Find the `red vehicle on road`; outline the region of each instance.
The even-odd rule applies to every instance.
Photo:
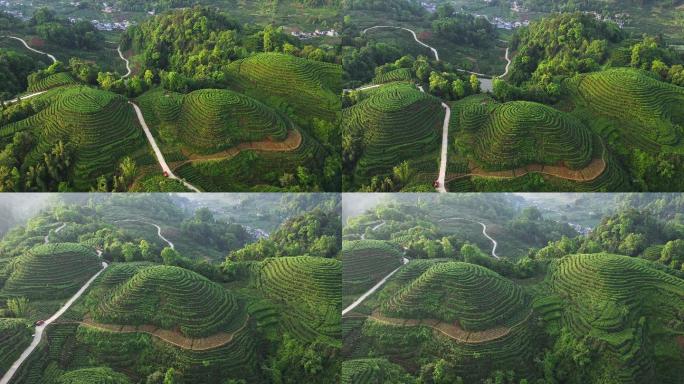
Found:
[[[167,178],[169,177],[169,173],[166,171],[164,171],[163,174],[163,176]]]
[[[435,188],[439,188],[440,186],[440,184],[438,180],[435,180],[433,183],[433,187]]]
[[[45,320],[39,320],[35,322],[36,327],[37,326],[41,326],[45,324]]]

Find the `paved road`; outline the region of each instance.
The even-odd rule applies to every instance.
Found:
[[[446,113],[443,126],[442,139],[441,151],[440,166],[439,171],[437,191],[441,193],[447,193],[445,185],[445,181],[448,162],[447,163],[448,147],[448,143],[449,139],[448,135],[451,116],[451,109],[446,103],[442,103],[442,107],[446,109]]]
[[[145,224],[151,225],[157,228],[158,233],[158,237],[167,243],[171,249],[175,249],[175,247],[173,243],[162,235],[161,232],[161,227],[158,225],[154,223],[148,222],[142,220],[132,219],[127,219],[123,220],[118,220],[114,222],[137,222]]]
[[[61,231],[66,225],[66,223],[62,223],[62,225],[55,230],[55,233],[57,233]],[[49,243],[49,232],[44,238],[44,243],[47,244]]]
[[[127,69],[127,73],[126,74],[122,76],[122,78],[126,78],[130,76],[132,72],[132,69],[131,71],[129,60],[124,57],[123,54],[120,49],[120,45],[118,48],[117,46],[117,51],[120,57],[125,63]]]
[[[178,180],[189,189],[195,192],[201,192],[199,189],[182,179],[176,176],[169,167],[150,130],[144,119],[142,112],[138,106],[134,103],[129,101],[129,102],[133,107],[140,123],[144,131],[148,141],[152,147],[156,157],[163,171],[167,173],[170,179]]]
[[[373,227],[371,230],[374,231],[386,224],[386,222],[384,221],[379,224]],[[364,240],[365,240],[365,234],[364,232],[361,236],[361,239]]]
[[[51,60],[52,60],[53,64],[57,62],[57,59],[52,55],[42,51],[33,48],[29,46],[27,42],[23,39],[18,37],[12,36],[5,36],[9,38],[20,41],[26,48],[34,52],[48,56]]]
[[[435,57],[435,58],[438,62],[440,60],[438,51],[434,48],[423,42],[418,39],[417,36],[416,32],[410,29],[402,27],[390,26],[375,26],[368,28],[363,31],[363,34],[366,34],[368,30],[384,28],[397,29],[401,29],[410,32],[413,36],[415,41],[421,45],[425,47],[430,49],[433,53]]]
[[[6,105],[15,103],[19,101],[20,99],[23,100],[29,99],[36,96],[46,93],[48,91],[39,91],[41,92],[36,92],[31,94],[25,95],[21,97],[6,101],[5,102]]]
[[[391,272],[384,278],[375,285],[368,291],[361,296],[355,301],[342,311],[342,315],[344,315],[352,310],[362,303],[364,300],[375,292],[394,274],[404,265],[408,264],[410,260],[403,256],[402,262],[403,264]],[[373,227],[371,231],[374,231],[387,223],[384,221],[379,224]],[[361,238],[365,240],[365,234],[362,234]]]
[[[510,56],[509,58],[510,49],[508,46],[506,49],[505,55],[505,59],[507,62],[507,64],[505,68],[505,72],[500,76],[502,78],[507,76],[508,75],[510,66],[512,62],[511,61]]]
[[[492,245],[491,256],[497,259],[501,259],[500,258],[496,253],[496,249],[498,245],[497,241],[487,234],[486,230],[487,228],[486,224],[483,223],[478,221],[466,218],[456,217],[452,218],[447,218],[439,220],[440,221],[455,220],[460,220],[472,222],[480,224],[482,226],[483,230],[482,232],[485,237],[491,241],[493,246]]]
[[[69,309],[82,295],[98,276],[109,266],[104,260],[102,263],[102,269],[95,274],[54,314],[41,325],[35,327],[35,332],[31,344],[27,347],[16,361],[12,365],[0,380],[0,384],[8,384],[19,368],[28,358],[40,343],[46,327],[55,321]],[[56,232],[62,229],[67,224],[63,224]],[[101,256],[102,252],[98,249],[97,252],[98,256]],[[46,243],[49,242],[48,236],[46,236]]]
[[[403,264],[395,269],[375,285],[371,289],[365,293],[341,312],[343,316],[354,309],[364,301],[368,297],[378,290],[382,285],[404,265],[408,264],[410,260],[404,257],[402,260]]]

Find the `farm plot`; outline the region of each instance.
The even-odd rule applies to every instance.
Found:
[[[393,270],[402,265],[403,254],[396,248],[383,241],[371,240],[361,240],[359,241],[345,242],[342,251],[342,266],[343,294],[348,295],[363,292],[367,290]]]
[[[652,319],[657,318],[657,322],[666,321],[684,308],[684,281],[656,268],[654,263],[645,260],[602,253],[581,255],[570,255],[554,262],[551,267],[548,280],[553,290],[566,305],[561,314],[561,321],[578,339],[588,334],[604,346],[607,357],[620,364],[619,382],[632,382],[636,378],[643,382],[658,381],[656,378],[660,370],[656,368],[657,360],[653,355],[652,349],[675,347],[672,337],[655,333]],[[649,340],[649,345],[645,344],[644,340]]]
[[[410,160],[438,150],[440,141],[444,115],[444,111],[438,99],[425,93],[420,92],[413,85],[400,83],[385,86],[373,91],[368,97],[357,104],[344,110],[342,116],[342,130],[348,132],[351,137],[361,137],[363,145],[362,153],[356,167],[355,176],[362,181],[366,178],[387,172],[404,160]],[[437,165],[435,161],[433,173],[437,172]]]
[[[532,164],[549,165],[563,165],[573,170],[582,169],[591,162],[593,151],[593,140],[591,131],[575,117],[542,104],[524,101],[515,101],[501,104],[495,103],[469,103],[457,109],[453,122],[457,130],[456,140],[459,151],[482,168],[489,171],[508,170]]]
[[[19,319],[4,318],[0,320],[0,377],[4,374],[14,361],[30,343],[31,339],[31,330],[25,320]]]
[[[341,90],[342,78],[342,66],[304,59],[288,55],[273,53],[264,53],[231,63],[228,70],[235,78],[236,82],[235,87],[239,91],[263,100],[276,96],[294,108],[297,115],[305,119],[319,118],[329,121],[335,121],[342,102],[338,96]]]
[[[417,319],[428,318],[450,323],[458,322],[461,328],[467,331],[480,331],[500,326],[512,326],[517,324],[529,314],[529,298],[520,287],[486,268],[472,264],[459,262],[435,263],[416,279],[403,288],[381,306],[382,313],[392,317]]]
[[[624,68],[616,68],[593,73],[578,75],[563,82],[563,87],[575,103],[580,105],[592,115],[583,117],[589,120],[595,117],[606,117],[616,122],[611,127],[616,131],[616,137],[630,148],[638,148],[651,152],[658,152],[662,146],[674,147],[682,145],[682,131],[676,127],[684,125],[684,110],[681,106],[684,102],[684,89],[655,79],[649,74],[639,70]]]
[[[129,378],[123,374],[106,367],[98,367],[94,368],[86,368],[70,371],[69,371],[58,377],[58,384],[78,384],[95,383],[118,384],[129,384],[130,382]]]
[[[78,85],[79,83],[70,73],[66,72],[60,72],[46,77],[37,81],[29,83],[28,90],[30,92],[34,92],[45,91],[54,88],[62,86],[71,85]]]
[[[340,262],[336,260],[315,257],[302,256],[298,257],[284,257],[268,259],[262,262],[255,273],[253,278],[254,284],[271,301],[284,303],[290,308],[284,317],[284,326],[293,333],[304,340],[314,340],[319,334],[339,340],[340,330],[341,306],[341,278],[342,266]]]
[[[133,110],[124,97],[84,86],[60,88],[49,107],[26,119],[0,128],[0,139],[6,141],[19,131],[30,131],[38,137],[37,143],[28,155],[23,167],[27,168],[43,159],[43,154],[49,151],[60,140],[73,146],[75,158],[71,169],[73,185],[78,190],[89,190],[99,175],[111,174],[117,166],[120,159],[126,156],[134,157],[146,153],[146,145],[142,131],[137,124]]]
[[[194,272],[182,268],[170,266],[152,266],[139,269],[132,277],[112,291],[105,300],[92,303],[91,315],[97,322],[126,325],[153,325],[166,329],[177,329],[184,335],[190,337],[201,337],[211,335],[221,331],[228,332],[234,331],[244,324],[246,315],[234,296],[219,285]],[[121,271],[122,275],[128,271]]]
[[[56,299],[68,297],[74,293],[91,277],[101,269],[101,264],[93,250],[80,244],[70,243],[50,243],[36,246],[11,262],[8,266],[9,276],[3,288],[2,293],[9,296],[24,296],[29,298]]]
[[[386,382],[386,378],[391,377],[395,377],[403,372],[404,376],[402,383],[411,383],[415,381],[407,374],[406,374],[400,366],[394,364],[383,358],[366,358],[362,359],[347,360],[342,363],[341,384],[373,384]]]

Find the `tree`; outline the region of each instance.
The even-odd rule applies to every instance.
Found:
[[[475,74],[471,74],[469,81],[471,86],[472,92],[475,94],[480,93],[480,82],[478,78]]]
[[[453,81],[452,86],[452,93],[455,99],[460,99],[466,96],[466,90],[465,83],[462,79],[457,79]]]
[[[139,247],[141,255],[144,260],[154,260],[154,253],[153,255],[150,249],[150,244],[144,239],[143,238],[140,242]]]
[[[440,96],[448,96],[450,91],[449,87],[449,83],[448,79],[441,74],[435,71],[430,74],[429,80],[430,92]]]
[[[165,375],[164,377],[163,384],[178,384],[180,383],[178,374],[173,367],[172,367],[167,370]]]
[[[7,307],[12,313],[15,317],[24,317],[28,315],[29,309],[29,302],[28,298],[24,297],[20,297],[16,298],[11,298],[7,300]]]
[[[676,239],[666,243],[661,252],[660,262],[671,267],[675,269],[681,269],[684,261],[684,240],[680,239]]]
[[[125,260],[127,262],[139,261],[140,260],[140,256],[139,249],[135,244],[129,242],[122,245],[122,253]]]
[[[414,173],[409,164],[408,161],[404,161],[393,168],[393,175],[400,185],[405,186],[409,183],[412,178]]]

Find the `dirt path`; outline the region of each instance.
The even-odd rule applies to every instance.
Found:
[[[213,349],[220,347],[232,342],[234,336],[240,333],[248,325],[249,317],[246,317],[244,324],[238,329],[233,332],[222,332],[203,338],[191,338],[184,335],[178,331],[166,330],[153,325],[139,325],[141,326],[107,324],[97,323],[87,316],[80,324],[85,326],[115,333],[145,333],[180,348],[196,351],[201,351]]]
[[[191,184],[182,179],[177,177],[172,171],[169,167],[150,130],[144,119],[144,117],[138,105],[130,101],[129,102],[133,107],[138,118],[139,122],[143,129],[148,141],[152,147],[153,150],[162,169],[168,176],[168,178],[180,181],[185,187],[195,192],[201,192],[200,190]]]
[[[151,225],[157,228],[157,231],[158,237],[167,243],[171,249],[175,249],[175,247],[173,243],[162,235],[161,232],[161,228],[159,225],[141,220],[133,219],[127,219],[123,220],[118,220],[114,222],[136,222]]]
[[[469,172],[449,175],[448,182],[462,178],[474,176],[507,179],[511,179],[521,177],[531,173],[538,173],[556,177],[562,179],[580,182],[586,182],[594,180],[604,173],[607,165],[602,158],[595,158],[585,168],[578,170],[572,170],[564,166],[557,166],[533,164],[511,170],[503,171],[486,171],[473,166]]]
[[[491,253],[492,257],[497,258],[495,259],[500,259],[500,258],[496,253],[496,249],[498,245],[497,241],[490,236],[486,233],[487,228],[486,224],[483,223],[478,221],[466,218],[458,217],[454,217],[452,218],[447,218],[439,220],[440,221],[457,220],[467,221],[477,223],[481,225],[483,229],[482,232],[484,236],[492,242],[492,248]]]
[[[94,281],[108,266],[107,262],[102,261],[102,269],[90,278],[65,304],[54,314],[41,325],[36,326],[32,341],[28,347],[24,350],[20,356],[12,365],[0,380],[0,384],[8,384],[16,372],[27,359],[40,343],[46,327],[55,321],[69,309],[82,295]],[[67,224],[63,224],[56,232],[62,229]],[[49,243],[49,239],[47,235],[45,238],[47,244]],[[101,252],[97,251],[98,257],[101,256]]]
[[[173,163],[173,169],[177,169],[186,164],[190,163],[206,161],[217,161],[230,159],[236,156],[245,150],[252,150],[264,152],[290,152],[299,148],[302,144],[303,138],[300,132],[297,129],[289,131],[285,140],[279,142],[270,140],[266,140],[254,142],[247,142],[241,143],[222,152],[209,155],[198,155],[192,154],[188,155],[189,159],[184,161]]]
[[[12,36],[4,36],[12,39],[17,40],[21,42],[27,49],[36,53],[42,54],[47,56],[52,60],[53,64],[57,62],[57,60],[54,56],[50,54],[33,48],[29,46],[27,42],[23,39],[18,37]]]
[[[126,78],[130,76],[132,72],[129,61],[127,58],[125,58],[121,50],[120,51],[120,47],[121,46],[117,47],[117,51],[120,57],[125,63],[127,69],[127,73],[126,74],[122,76],[122,78]]]
[[[450,323],[446,323],[436,319],[411,319],[393,318],[385,316],[376,311],[367,317],[385,324],[397,326],[408,326],[412,327],[419,326],[426,326],[460,343],[473,344],[481,344],[499,339],[509,335],[511,331],[525,323],[533,313],[532,311],[522,320],[518,323],[510,327],[499,326],[482,331],[467,331],[462,328],[458,322]]]

